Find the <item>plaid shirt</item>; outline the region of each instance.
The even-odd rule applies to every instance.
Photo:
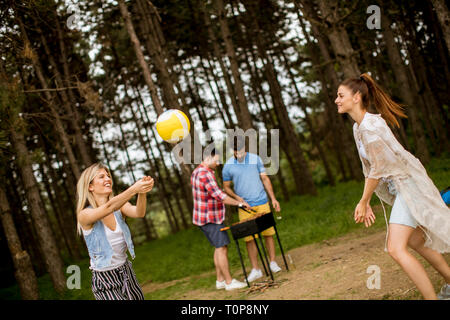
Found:
[[[216,181],[213,170],[200,164],[193,172],[191,176],[191,181],[194,204],[193,215],[193,225],[202,226],[209,223],[221,224],[225,218],[225,206],[222,201],[228,196],[220,189]]]

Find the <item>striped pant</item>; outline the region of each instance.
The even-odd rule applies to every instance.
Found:
[[[137,280],[130,261],[128,259],[125,264],[112,270],[106,271],[98,271],[92,270],[92,290],[96,300],[144,300],[144,296],[141,288]]]

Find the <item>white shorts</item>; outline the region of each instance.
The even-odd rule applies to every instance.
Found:
[[[419,225],[418,224],[414,217],[412,215],[408,207],[403,198],[402,198],[400,193],[397,193],[396,199],[395,200],[391,211],[389,223],[396,224],[406,225],[415,228]]]

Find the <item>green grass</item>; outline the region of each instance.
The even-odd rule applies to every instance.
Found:
[[[145,295],[147,299],[171,299],[176,292],[211,288],[215,281],[213,258],[213,249],[197,226],[170,236],[157,240],[145,243],[136,247],[136,259],[132,261],[134,269],[141,285],[150,281],[157,283],[190,277],[165,288]],[[339,236],[360,228],[365,228],[360,224],[355,224],[353,220],[353,211],[362,194],[363,182],[351,182],[340,183],[335,187],[326,186],[318,188],[318,196],[294,196],[288,203],[281,203],[282,211],[282,219],[277,221],[277,227],[285,251],[308,244]],[[93,299],[90,285],[91,274],[88,268],[89,262],[87,259],[77,263],[81,269],[81,290],[69,290],[59,297],[54,291],[48,275],[39,278],[39,286],[42,299]],[[439,190],[450,185],[450,160],[447,156],[440,159],[434,159],[427,167],[427,171]],[[229,246],[229,259],[231,272],[239,272],[241,268],[239,258],[233,241]],[[384,228],[385,224],[379,200],[374,196],[371,203],[378,218],[372,228]],[[17,286],[0,289],[0,299],[21,299]],[[241,242],[241,250],[247,267],[249,264],[245,250],[245,245]],[[207,276],[194,277],[206,272],[210,272]]]

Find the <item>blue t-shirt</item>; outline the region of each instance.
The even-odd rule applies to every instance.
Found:
[[[247,152],[244,161],[240,162],[233,156],[226,162],[222,171],[223,181],[232,181],[234,185],[234,192],[241,197],[251,206],[255,206],[264,204],[268,202],[268,198],[259,174],[266,172],[261,158],[257,155]]]

